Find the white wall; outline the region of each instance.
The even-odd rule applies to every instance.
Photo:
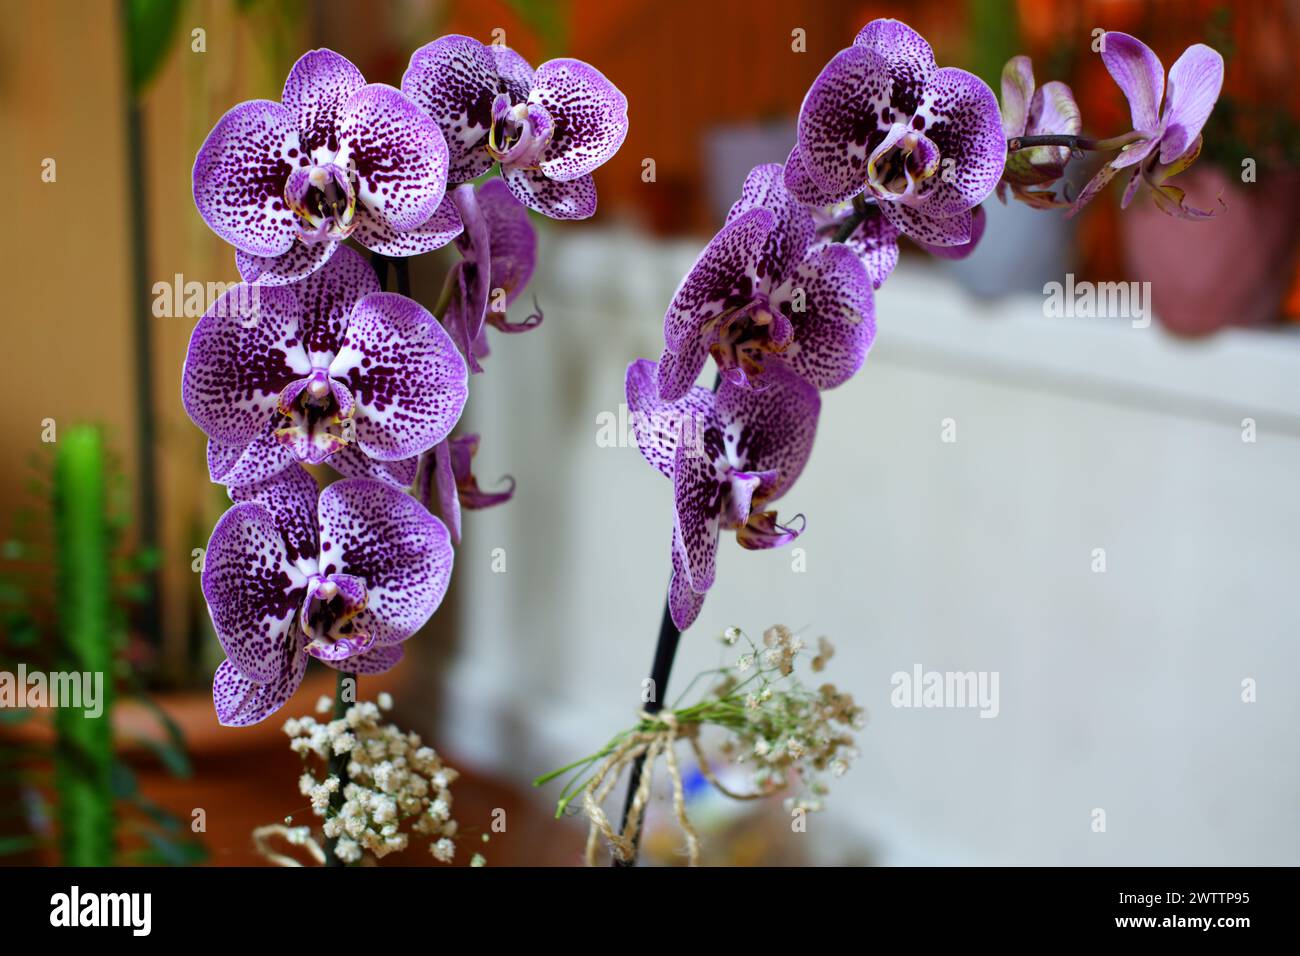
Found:
[[[946,276],[906,258],[878,297],[879,338],[862,374],[826,396],[814,458],[781,510],[807,514],[807,573],[793,573],[789,551],[746,553],[724,538],[718,580],[678,659],[674,686],[718,661],[717,632],[734,623],[755,634],[776,621],[832,638],[839,651],[827,675],[871,709],[860,758],[813,823],[825,846],[853,833],[884,863],[1300,864],[1297,674],[1300,630],[1300,337],[1235,331],[1192,345],[1115,320],[1043,318],[1040,296],[982,305],[967,300]],[[597,414],[618,409],[627,361],[659,354],[663,307],[702,243],[656,244],[627,233],[557,228],[544,233],[538,295],[547,315],[542,329],[509,339],[496,335],[487,373],[473,382],[468,421],[485,435],[477,471],[485,483],[507,470],[520,480],[513,504],[469,516],[457,571],[463,606],[461,652],[447,678],[448,747],[523,780],[591,750],[632,719],[655,639],[668,572],[671,486],[631,448],[597,447]],[[892,709],[890,675],[920,662],[926,669],[999,672],[1000,716],[981,720],[974,711]],[[1258,703],[1240,701],[1242,679],[1258,681]],[[491,573],[491,550],[506,549],[507,574]],[[940,442],[940,421],[956,419],[957,443]],[[1241,441],[1241,419],[1257,419],[1258,442]],[[1107,833],[1091,832],[1092,809],[1107,811]],[[1092,573],[1092,550],[1106,549],[1107,573]]]

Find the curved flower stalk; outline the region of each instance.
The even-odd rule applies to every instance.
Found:
[[[1123,33],[1109,32],[1102,37],[1102,60],[1129,103],[1133,127],[1118,155],[1103,166],[1072,205],[1072,216],[1123,170],[1133,168],[1121,205],[1126,209],[1140,189],[1149,191],[1162,211],[1179,218],[1202,219],[1216,215],[1216,211],[1205,211],[1184,205],[1184,191],[1167,183],[1167,179],[1189,167],[1201,150],[1201,132],[1220,94],[1224,76],[1224,60],[1217,51],[1199,42],[1186,49],[1170,69],[1167,86],[1163,66],[1156,54],[1139,39]]]
[[[298,465],[265,482],[231,489],[234,504],[217,523],[207,548],[201,585],[216,633],[227,656],[214,675],[213,694],[219,722],[237,727],[259,722],[283,706],[302,681],[309,656],[349,673],[381,673],[402,659],[402,643],[422,627],[441,602],[451,577],[453,553],[447,528],[410,496],[378,481],[345,478],[318,493],[315,480]]]
[[[452,35],[440,38],[414,52],[401,84],[403,92],[427,111],[441,129],[450,152],[449,182],[464,183],[479,177],[497,164],[509,189],[522,204],[553,219],[585,219],[596,211],[596,192],[591,173],[615,155],[624,140],[628,129],[626,97],[596,68],[575,59],[552,59],[534,70],[521,55],[504,46],[487,46],[467,36]]]
[[[193,170],[193,195],[199,213],[216,234],[237,248],[237,265],[244,280],[272,286],[301,279],[323,266],[349,235],[370,250],[387,255],[409,255],[438,248],[461,232],[454,210],[444,204],[449,154],[441,132],[428,115],[399,90],[383,84],[369,84],[351,62],[328,48],[308,52],[296,62],[285,83],[281,102],[254,100],[237,105],[222,117],[200,148]]]
[[[668,402],[685,396],[711,354],[724,381],[736,387],[764,388],[777,366],[787,367],[819,388],[832,388],[850,378],[862,365],[875,333],[872,277],[854,250],[835,244],[815,244],[816,228],[812,214],[791,195],[784,184],[781,165],[757,166],[746,179],[741,199],[731,208],[726,225],[706,247],[677,290],[664,318],[665,349],[658,368],[658,393]]]
[[[745,388],[724,379],[716,393],[697,386],[676,400],[665,399],[658,389],[655,363],[643,359],[631,363],[626,374],[626,398],[638,447],[648,462],[672,481],[674,494],[673,567],[669,605],[674,626],[683,631],[694,621],[715,578],[717,549],[721,530],[735,531],[738,544],[750,550],[776,547],[793,541],[803,529],[779,524],[775,510],[762,510],[782,496],[799,476],[811,451],[820,405],[818,390],[786,368],[771,368],[762,391]]]
[[[525,332],[542,324],[540,309],[523,321],[511,324],[505,312],[516,300],[536,269],[537,235],[526,210],[501,179],[491,179],[476,187],[468,184],[455,187],[449,196],[466,228],[455,242],[462,259],[453,266],[446,281],[448,299],[443,321],[474,374],[483,371],[478,359],[488,355],[486,324],[506,333]]]
[[[381,291],[372,269],[358,253],[344,247],[321,269],[295,285],[258,288],[255,296],[239,285],[222,297],[200,320],[191,337],[183,375],[183,401],[191,419],[215,442],[220,479],[261,477],[294,459],[313,464],[336,459],[344,472],[374,473],[363,459],[392,464],[415,457],[442,441],[460,417],[467,397],[467,367],[445,330],[421,305],[403,296]],[[268,450],[272,440],[290,452]]]
[[[911,28],[895,20],[875,20],[862,29],[851,46],[837,54],[823,70],[803,101],[798,122],[798,141],[786,165],[786,185],[803,201],[818,204],[847,200],[865,192],[897,230],[915,240],[935,246],[960,246],[971,242],[972,212],[993,190],[1003,173],[1007,149],[996,99],[988,85],[966,70],[937,67],[930,45]]]

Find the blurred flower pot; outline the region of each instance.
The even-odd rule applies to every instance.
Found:
[[[992,196],[982,207],[987,218],[985,231],[974,251],[966,258],[952,261],[934,260],[937,266],[952,276],[969,293],[982,299],[992,299],[1019,292],[1041,293],[1046,282],[1060,281],[1068,270],[1071,257],[1074,225],[1059,212],[1042,212],[1011,199],[1005,205]],[[917,260],[927,258],[923,253],[912,253]]]
[[[319,698],[334,696],[336,673],[323,667],[312,667],[292,700],[279,712],[257,725],[240,728],[222,727],[215,718],[210,690],[153,694],[153,707],[128,697],[115,704],[112,715],[117,753],[134,773],[141,796],[171,814],[207,847],[209,865],[266,865],[253,846],[250,832],[260,825],[281,822],[291,814],[307,823],[312,816],[296,787],[302,760],[291,752],[282,728],[287,718],[312,713]],[[4,740],[48,753],[55,741],[50,711],[40,711],[32,719],[2,728]],[[159,760],[154,745],[166,742],[166,733],[154,708],[162,711],[180,729],[193,773],[179,777]],[[402,668],[362,679],[360,695],[369,700],[384,690],[400,697]],[[16,862],[54,866],[60,862],[57,846],[33,851]],[[139,840],[125,833],[118,841],[124,849],[137,848]],[[39,756],[32,766],[40,770],[49,760]]]
[[[1228,209],[1209,221],[1185,221],[1163,214],[1148,197],[1139,196],[1121,216],[1121,233],[1126,262],[1132,279],[1151,282],[1152,307],[1158,320],[1174,334],[1205,335],[1225,326],[1253,326],[1277,320],[1290,280],[1290,268],[1300,230],[1296,209],[1300,204],[1300,172],[1261,173],[1258,183],[1240,183],[1215,166],[1197,167],[1178,177],[1175,184],[1187,192],[1187,204],[1205,210],[1217,208],[1220,195]]]

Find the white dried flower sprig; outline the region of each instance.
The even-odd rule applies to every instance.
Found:
[[[334,853],[347,864],[361,862],[368,852],[375,860],[407,848],[412,833],[429,839],[429,851],[438,860],[449,864],[455,858],[458,826],[452,815],[453,798],[450,787],[460,774],[443,763],[438,753],[417,735],[382,720],[381,712],[392,708],[392,697],[384,692],[376,702],[362,701],[351,705],[341,718],[322,722],[311,716],[287,720],[284,727],[292,749],[310,763],[299,779],[299,792],[309,800],[314,815],[323,818],[323,838],[334,841]],[[328,772],[331,757],[347,756],[347,784]],[[299,846],[310,840],[305,826],[289,829]],[[327,714],[333,704],[327,697],[315,708],[318,714]],[[331,800],[342,788],[342,803],[332,809]],[[483,857],[476,853],[471,865],[483,866]]]
[[[615,832],[600,807],[624,768],[644,756],[649,764],[663,752],[674,787],[674,812],[686,836],[690,862],[698,860],[698,838],[686,817],[679,772],[671,750],[677,741],[688,740],[706,779],[725,795],[744,799],[776,793],[798,780],[801,793],[786,800],[787,809],[820,810],[828,788],[825,775],[841,776],[857,754],[850,729],[861,730],[866,724],[866,711],[830,682],[808,691],[794,675],[797,660],[810,656],[811,671],[822,672],[834,651],[829,641],[819,637],[815,651],[788,628],[778,624],[764,632],[760,646],[737,627],[728,628],[720,638],[730,648],[743,641],[749,648],[732,663],[697,676],[680,696],[685,697],[703,677],[715,677],[711,691],[696,704],[643,715],[638,725],[615,736],[602,750],[533,781],[538,786],[570,773],[557,805],[557,817],[563,814],[570,803],[580,796],[592,827],[587,852],[590,863],[597,834],[603,836],[616,857],[626,857],[637,828],[634,814],[629,814],[628,833]],[[755,794],[734,794],[722,786],[705,763],[698,732],[709,725],[729,732],[719,749],[737,764],[752,768],[751,780]],[[646,775],[638,797],[648,796]]]

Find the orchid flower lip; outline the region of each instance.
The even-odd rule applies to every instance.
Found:
[[[300,238],[306,242],[347,238],[358,225],[357,212],[358,197],[350,170],[333,161],[321,164],[301,166],[292,171],[286,179],[284,189],[284,201],[297,217]]]

